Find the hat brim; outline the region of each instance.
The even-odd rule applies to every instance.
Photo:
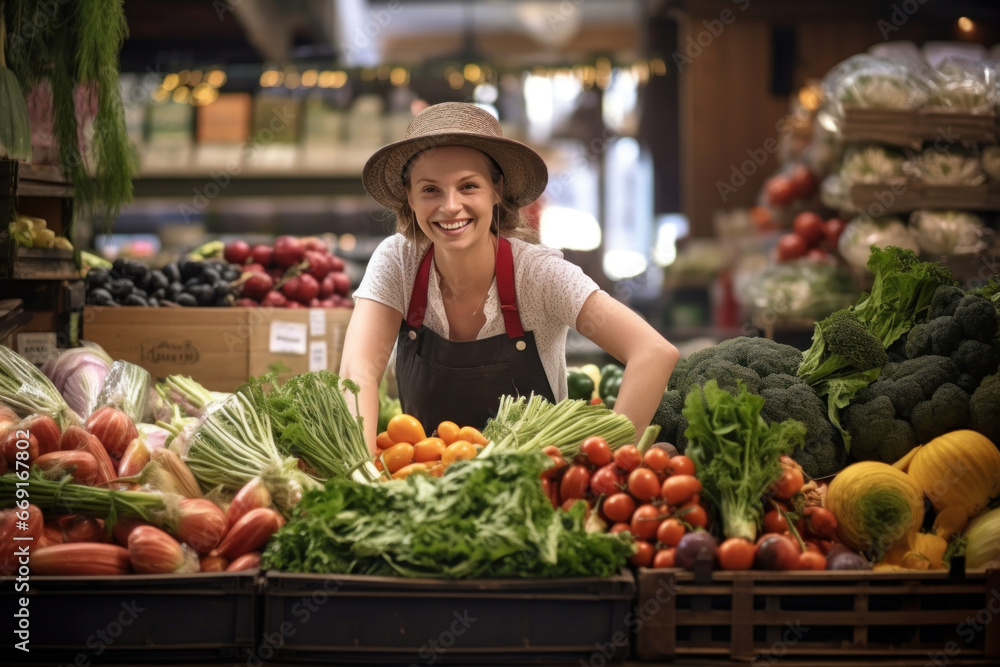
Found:
[[[407,162],[420,152],[446,146],[465,146],[478,149],[492,158],[500,168],[504,177],[504,197],[518,207],[523,207],[533,202],[544,192],[548,178],[548,171],[544,161],[539,154],[526,145],[514,140],[498,137],[488,137],[477,134],[455,132],[405,139],[385,146],[374,153],[365,164],[362,176],[363,185],[368,193],[380,204],[392,208],[407,202],[407,193],[402,181],[402,174]]]

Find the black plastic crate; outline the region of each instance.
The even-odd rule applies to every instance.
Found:
[[[0,647],[0,664],[40,662],[86,665],[126,662],[144,664],[190,661],[243,660],[255,647],[258,634],[258,602],[259,570],[242,572],[171,575],[129,575],[110,577],[31,576],[28,581],[29,592],[18,591],[16,578],[0,578],[0,616],[10,621],[21,608],[20,598],[28,597],[29,652],[25,653],[11,645],[19,640],[10,633]]]
[[[441,580],[362,576],[325,576],[267,571],[264,582],[264,622],[262,640],[255,654],[256,659],[286,662],[425,665],[438,664],[509,664],[590,662],[595,658],[603,664],[624,661],[629,649],[629,618],[634,612],[635,580],[629,571],[608,579],[593,578],[525,580]]]

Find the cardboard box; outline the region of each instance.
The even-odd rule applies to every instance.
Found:
[[[273,364],[280,363],[291,370],[281,374],[281,379],[312,370],[338,371],[345,332],[353,310],[346,308],[321,309],[229,308],[160,308],[87,306],[83,312],[82,339],[100,344],[112,358],[125,360],[145,367],[158,381],[172,374],[188,375],[212,391],[231,391],[248,379],[268,372]]]

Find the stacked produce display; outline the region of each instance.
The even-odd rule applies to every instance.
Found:
[[[110,266],[92,268],[86,273],[87,304],[102,306],[163,306],[313,308],[353,307],[353,301],[349,296],[351,285],[343,260],[332,253],[321,239],[279,236],[272,246],[261,244],[250,247],[245,241],[235,241],[225,244],[218,240],[205,244],[181,260],[169,263],[160,268],[153,268],[138,260],[124,258],[116,259]]]

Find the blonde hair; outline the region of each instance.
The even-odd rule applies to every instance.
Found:
[[[503,197],[501,192],[500,202],[494,207],[494,215],[491,225],[496,227],[500,235],[533,243],[539,243],[538,232],[528,225],[520,209],[509,200]],[[423,240],[426,236],[416,223],[414,212],[406,200],[390,208],[395,215],[395,230],[412,242]],[[491,182],[495,191],[502,191],[503,173],[499,166],[493,158],[484,152],[480,151],[486,158]],[[410,185],[410,174],[414,160],[421,153],[417,153],[407,163],[401,176],[404,187],[408,189]]]

